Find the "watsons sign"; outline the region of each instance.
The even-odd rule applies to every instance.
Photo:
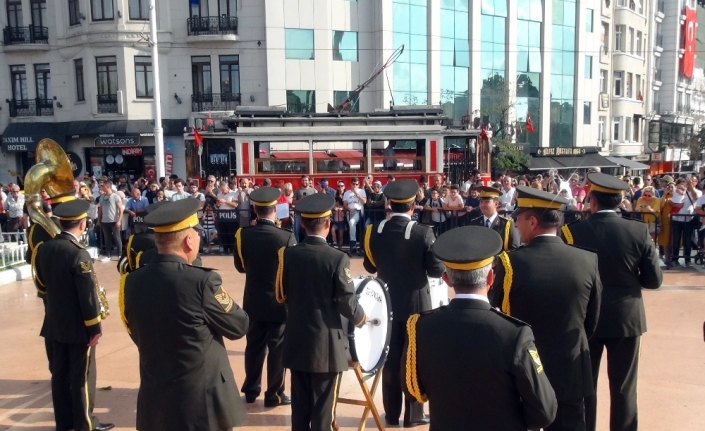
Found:
[[[105,135],[101,135],[95,139],[94,144],[95,147],[130,147],[139,146],[141,142],[140,136],[123,136]]]

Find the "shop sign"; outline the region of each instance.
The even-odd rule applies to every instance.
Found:
[[[652,153],[651,156],[651,161],[662,161],[663,155],[663,153]]]
[[[5,151],[29,151],[27,144],[34,144],[34,136],[23,136],[19,137],[15,136],[9,136],[7,137],[3,137],[2,140],[3,146]],[[34,150],[35,145],[32,145]]]
[[[125,156],[141,156],[143,152],[143,151],[141,147],[130,147],[126,148],[122,148],[122,155]]]
[[[650,159],[649,155],[645,154],[641,155],[638,155],[633,157],[632,160],[641,162],[644,161],[649,161]]]
[[[141,140],[140,136],[117,136],[110,134],[101,135],[95,139],[94,144],[95,147],[132,147],[141,145]]]
[[[67,155],[69,159],[74,178],[77,178],[83,170],[83,163],[80,157],[76,153],[72,152],[68,152]]]
[[[537,149],[537,156],[578,156],[587,154],[585,148],[579,147],[571,147],[567,148],[561,147],[543,147]]]

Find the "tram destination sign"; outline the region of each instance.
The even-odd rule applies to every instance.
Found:
[[[547,156],[551,157],[560,156],[580,156],[586,154],[586,149],[583,147],[543,147],[537,149],[536,156]]]
[[[141,145],[141,137],[137,135],[133,136],[123,136],[119,135],[105,134],[95,138],[94,145],[96,147],[133,147]]]

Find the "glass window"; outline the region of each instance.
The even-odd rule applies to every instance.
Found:
[[[594,11],[595,10],[587,8],[589,9],[586,9],[586,14],[585,31],[589,33],[593,32],[594,15]]]
[[[114,20],[113,5],[113,0],[91,0],[92,21]]]
[[[129,0],[129,16],[131,20],[149,20],[149,0]]]
[[[287,110],[292,113],[316,113],[316,108],[315,91],[311,90],[287,90]]]
[[[314,31],[307,29],[285,29],[285,54],[287,59],[314,60]]]
[[[606,138],[606,124],[607,120],[606,116],[599,116],[598,123],[598,138],[601,142],[605,142]]]
[[[190,7],[189,12],[191,18],[202,17],[208,17],[209,15],[208,0],[189,0]]]
[[[600,73],[600,92],[603,93],[607,93],[608,71],[601,68]]]
[[[98,85],[98,95],[100,96],[117,95],[118,86],[117,63],[116,56],[106,56],[102,57],[96,57]]]
[[[205,97],[212,97],[211,59],[210,56],[191,56],[192,64],[192,77],[193,95],[201,100],[208,101],[202,98]]]
[[[10,66],[11,72],[12,94],[13,100],[19,101],[23,101],[28,100],[26,70],[24,65],[17,65],[13,66]]]
[[[633,74],[631,73],[626,73],[625,94],[626,98],[632,98],[632,78]]]
[[[636,36],[636,54],[637,56],[641,56],[643,55],[642,48],[643,34],[641,31],[637,31]]]
[[[358,62],[358,32],[342,31],[333,31],[333,60],[340,61],[345,61]]]
[[[625,120],[625,132],[624,141],[627,142],[631,142],[632,139],[631,134],[632,118],[630,117],[626,117]]]
[[[619,25],[615,26],[615,31],[614,50],[617,51],[621,51],[622,49],[622,39],[624,26],[622,25]]]
[[[634,29],[630,27],[628,30],[629,38],[629,42],[628,40],[629,46],[629,50],[628,50],[630,54],[635,54],[635,42],[636,42],[634,34]]]
[[[586,55],[585,58],[585,78],[587,79],[591,79],[592,77],[592,61],[593,57],[590,55]]]
[[[69,26],[80,25],[80,5],[79,0],[68,0],[69,16]]]
[[[226,55],[226,56],[219,56],[220,65],[221,93],[230,94],[240,94],[239,69],[239,55]]]
[[[395,103],[401,105],[428,104],[428,81],[427,10],[427,0],[391,0],[392,6],[392,36],[394,47],[405,44],[405,50],[392,67],[392,73],[394,77],[392,94]],[[455,7],[456,0],[444,0],[441,4],[441,65],[453,64],[455,60],[455,36],[456,16],[446,11]],[[462,0],[457,3],[462,7],[468,2]]]
[[[136,98],[153,98],[153,81],[151,56],[135,56],[135,69],[136,91]]]
[[[219,0],[218,6],[219,8],[219,16],[222,17],[224,16],[229,17],[233,17],[237,16],[237,0]]]
[[[31,0],[32,25],[39,27],[47,26],[47,16],[46,18],[47,9],[46,0]]]
[[[591,123],[591,102],[584,102],[583,117],[583,124],[586,125],[590,125]]]
[[[355,112],[359,112],[359,93],[354,91],[334,91],[334,101],[335,107],[344,106],[343,111]]]
[[[23,27],[23,22],[22,5],[21,0],[7,0],[7,9],[8,23],[9,27]]]
[[[622,76],[623,72],[619,71],[620,72],[614,72],[614,96],[617,97],[622,97],[623,93],[622,84]]]
[[[84,82],[84,78],[83,63],[82,59],[75,59],[74,62],[75,73],[76,85],[76,101],[84,101],[85,99]]]
[[[619,141],[621,122],[622,118],[620,117],[616,117],[614,118],[613,119],[613,133],[612,140],[616,142]]]
[[[641,77],[642,76],[638,74],[636,75],[635,76],[635,94],[637,99],[641,101],[643,101],[642,92]]]

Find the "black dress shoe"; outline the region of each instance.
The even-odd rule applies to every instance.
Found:
[[[114,424],[110,423],[98,423],[93,429],[93,431],[106,431],[110,430],[114,428]]]
[[[399,419],[395,419],[389,418],[385,416],[385,422],[387,426],[399,426]]]
[[[425,425],[430,423],[430,419],[429,416],[425,415],[422,419],[418,420],[419,421],[404,422],[404,426],[405,428],[418,426],[421,425]]]
[[[246,403],[250,404],[255,402],[257,398],[257,395],[250,395],[246,394],[245,397]]]
[[[280,405],[290,405],[291,403],[291,399],[287,395],[282,393],[275,398],[266,398],[264,401],[264,406],[267,407],[276,407]]]

